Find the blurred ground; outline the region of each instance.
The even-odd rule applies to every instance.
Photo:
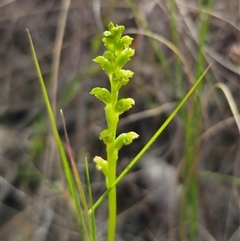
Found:
[[[105,156],[104,145],[98,139],[99,132],[105,127],[103,104],[88,94],[94,86],[107,86],[107,77],[91,60],[103,52],[101,34],[110,21],[126,26],[127,33],[135,38],[133,45],[136,51],[136,55],[127,67],[135,72],[133,80],[122,89],[121,96],[135,98],[136,105],[121,118],[119,132],[135,131],[141,136],[132,145],[124,148],[120,153],[119,172],[127,165],[160,126],[173,109],[180,98],[177,91],[179,87],[174,81],[178,74],[175,69],[173,52],[161,41],[156,42],[167,62],[171,75],[169,79],[147,37],[138,33],[143,27],[138,17],[125,1],[72,0],[70,4],[65,28],[61,23],[62,13],[61,1],[51,0],[2,0],[1,5],[1,119],[1,239],[5,241],[26,240],[53,241],[81,240],[76,224],[75,214],[52,135],[38,80],[32,61],[27,35],[25,29],[29,29],[35,46],[45,82],[52,100],[56,100],[56,117],[60,133],[64,142],[62,126],[58,110],[62,108],[64,112],[70,139],[80,171],[84,176],[84,159],[86,155],[89,161],[94,199],[98,198],[105,189],[103,176],[96,170],[91,160],[96,155]],[[240,63],[239,0],[215,0],[211,11],[204,10],[211,18],[204,51],[206,63],[214,63],[205,80],[201,97],[203,113],[202,115],[201,146],[197,154],[200,172],[199,191],[199,240],[238,241],[240,234],[240,184],[232,181],[231,176],[240,177],[240,166],[239,131],[229,105],[240,107],[240,86],[239,69]],[[180,116],[177,116],[167,129],[155,143],[151,150],[118,186],[118,221],[117,240],[131,241],[166,240],[179,240],[177,235],[179,226],[179,200],[182,188],[179,167],[183,159],[184,141],[184,134]],[[198,1],[177,0],[176,28],[180,41],[179,50],[186,60],[186,65],[182,68],[185,81],[183,86],[185,93],[190,87],[196,63],[198,44]],[[170,27],[169,1],[148,0],[133,1],[142,19],[144,19],[152,32],[172,42]],[[107,211],[105,203],[97,212],[97,220],[99,240],[105,240]],[[233,98],[228,100],[220,90],[209,92],[214,83],[222,83]],[[54,75],[55,55],[58,51],[56,45],[61,47],[58,76]],[[61,45],[61,39],[56,40],[57,30],[65,29]],[[57,95],[53,90],[57,79]]]

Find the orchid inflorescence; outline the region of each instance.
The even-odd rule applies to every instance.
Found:
[[[103,54],[103,56],[99,56],[93,59],[94,62],[98,63],[107,74],[109,78],[110,86],[110,90],[105,88],[97,87],[93,88],[90,94],[94,95],[105,104],[105,113],[107,124],[107,128],[102,131],[99,138],[105,143],[108,157],[107,161],[97,155],[94,159],[96,163],[97,169],[101,170],[108,179],[108,173],[113,171],[108,168],[108,163],[111,162],[117,161],[117,154],[123,145],[127,145],[131,143],[133,139],[137,138],[139,136],[134,132],[123,133],[116,137],[116,130],[120,115],[131,108],[136,102],[131,98],[126,98],[118,99],[118,93],[122,86],[126,85],[134,74],[132,71],[123,69],[124,65],[129,61],[134,54],[134,49],[130,48],[133,38],[126,36],[122,36],[125,27],[116,25],[116,27],[111,21],[108,26],[109,30],[104,32],[102,41],[107,50]]]

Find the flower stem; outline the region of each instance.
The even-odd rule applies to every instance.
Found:
[[[115,187],[109,192],[108,199],[109,212],[108,225],[108,241],[114,241],[115,239],[116,221],[116,209],[117,204],[116,195],[116,187]],[[107,144],[106,149],[107,153],[108,169],[108,187],[112,186],[116,179],[116,167],[118,156],[118,151],[115,147],[115,143],[113,140],[113,142]],[[113,133],[114,139],[115,140],[116,136],[117,124],[118,124],[119,116],[115,111],[114,109],[118,99],[118,93],[117,89],[113,86],[111,77],[113,76],[109,75],[109,78],[111,86],[111,95],[112,99],[111,108],[108,109],[109,120],[108,125],[108,129]]]
[[[109,192],[108,197],[109,214],[108,223],[108,241],[113,241],[115,240],[116,220],[116,201],[117,203],[116,196],[116,187],[115,187]],[[108,151],[108,155],[110,159],[107,160],[109,160],[108,165],[110,171],[108,173],[108,187],[112,186],[116,179],[116,172],[117,154],[113,144],[112,146],[109,146]]]

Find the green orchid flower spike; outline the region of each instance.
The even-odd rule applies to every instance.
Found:
[[[108,31],[104,31],[102,40],[107,50],[100,56],[93,59],[94,62],[99,64],[108,76],[110,84],[110,91],[104,88],[98,87],[93,88],[90,94],[94,95],[105,104],[105,113],[107,125],[107,128],[102,131],[99,137],[104,143],[106,146],[107,161],[97,155],[94,159],[97,169],[102,171],[105,176],[107,188],[111,187],[116,179],[116,168],[118,156],[118,151],[125,145],[129,145],[134,139],[138,138],[138,134],[134,132],[124,133],[121,134],[116,137],[117,127],[120,115],[131,108],[136,102],[131,98],[126,98],[118,99],[119,91],[123,86],[127,84],[134,73],[132,71],[123,69],[124,65],[129,61],[134,54],[135,51],[130,46],[132,42],[133,38],[126,36],[122,36],[122,35],[126,27],[114,25],[111,21],[108,26]],[[109,193],[109,209],[108,232],[108,241],[115,241],[116,217],[116,188],[114,187]]]

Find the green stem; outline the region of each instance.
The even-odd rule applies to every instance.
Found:
[[[117,201],[116,196],[116,187],[115,187],[109,192],[108,197],[109,214],[108,223],[108,241],[114,241],[115,239],[116,221],[116,209],[117,211],[116,205]],[[112,186],[114,183],[116,179],[116,167],[118,156],[118,150],[116,150],[115,146],[114,141],[112,142],[107,144],[106,151],[107,151],[108,171],[108,188]],[[107,113],[109,117],[108,128],[113,134],[115,140],[116,136],[117,124],[118,124],[119,116],[115,111],[114,108],[118,100],[118,91],[114,86],[112,83],[112,77],[113,76],[109,75],[109,78],[111,86],[111,95],[112,99],[111,108],[108,109],[108,113]]]
[[[116,201],[117,203],[116,196],[116,186],[109,192],[108,197],[109,214],[108,223],[108,241],[113,241],[115,240],[116,220]],[[116,170],[117,156],[117,152],[114,147],[114,144],[112,144],[108,146],[107,156],[108,154],[108,168],[109,172],[108,173],[108,187],[111,187],[115,181],[116,179]]]

